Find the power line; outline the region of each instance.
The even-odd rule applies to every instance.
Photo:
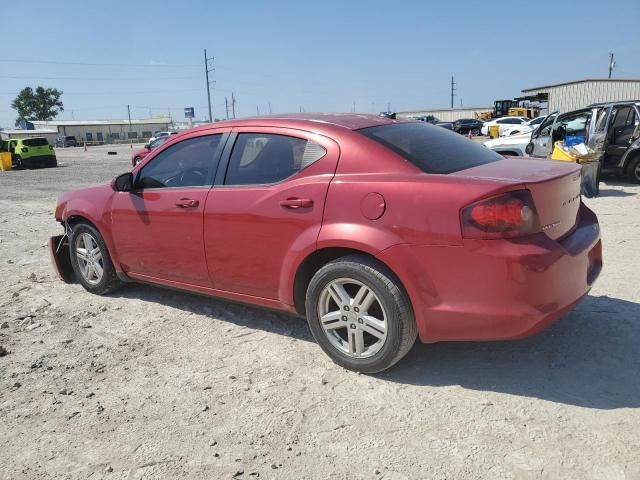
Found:
[[[52,76],[54,77],[45,76],[47,77],[35,76],[22,76],[0,75],[0,78],[11,79],[41,80],[84,80],[97,81],[101,80],[110,81],[127,81],[134,80],[147,81],[154,80],[158,78],[157,74],[153,74],[153,76],[136,78],[134,77],[60,77]],[[192,80],[197,77],[191,76],[189,77],[160,77],[161,80]]]
[[[161,67],[168,67],[172,68],[177,67],[183,68],[188,67],[188,68],[199,67],[199,65],[189,64],[172,64],[156,62],[145,64],[110,63],[75,62],[54,61],[46,60],[35,60],[13,59],[0,59],[0,63],[10,63],[33,64],[69,65],[88,66],[107,66],[130,67],[148,67],[152,68]]]

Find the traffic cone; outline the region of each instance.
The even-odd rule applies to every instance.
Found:
[[[473,135],[471,130],[469,130],[468,133],[468,137],[471,141],[473,139]]]
[[[131,141],[130,144],[130,149],[133,149],[133,145]]]

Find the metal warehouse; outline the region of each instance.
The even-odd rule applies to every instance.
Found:
[[[465,108],[443,109],[421,110],[398,112],[397,114],[397,118],[414,118],[426,116],[433,116],[442,121],[452,122],[459,119],[468,118],[475,118],[476,113],[480,113],[492,110],[493,106],[487,107],[471,107]]]
[[[79,142],[98,143],[114,143],[130,141],[141,141],[153,136],[154,132],[168,130],[172,122],[169,117],[128,120],[63,120],[41,121],[30,121],[36,129],[56,129],[59,135],[74,136]]]
[[[521,99],[544,102],[548,102],[548,112],[556,111],[565,112],[580,109],[594,103],[640,99],[640,79],[585,79],[575,81],[530,88],[522,90],[525,95]]]

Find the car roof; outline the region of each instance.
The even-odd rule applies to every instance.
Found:
[[[415,119],[391,119],[369,114],[339,113],[292,113],[285,114],[250,117],[221,121],[196,127],[188,131],[206,130],[212,127],[270,126],[289,128],[296,128],[312,130],[329,130],[338,128],[352,130],[375,126],[399,123],[415,122]]]

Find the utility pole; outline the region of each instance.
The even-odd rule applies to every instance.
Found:
[[[612,71],[615,66],[614,53],[612,52],[610,52],[609,66],[608,69],[608,78],[610,79],[612,75]]]
[[[260,116],[260,113],[259,106],[256,106],[257,117],[258,116]]]
[[[233,119],[237,118],[236,117],[235,106],[236,100],[233,92],[232,91],[231,98],[231,103]]]
[[[270,116],[272,113],[271,104],[269,101],[268,106],[268,110]]]
[[[129,128],[129,137],[131,137],[130,133],[131,133],[132,126],[130,110],[130,105],[127,105],[128,114]]]
[[[225,95],[225,100],[226,116],[227,121],[229,118],[229,112],[228,99]]]
[[[451,80],[451,107],[453,110],[454,106],[454,98],[456,89],[455,87],[456,83],[454,81],[454,77],[452,73]]]
[[[352,112],[355,113],[356,109],[356,102],[354,99],[353,103],[353,107]]]
[[[212,108],[212,103],[210,89],[210,85],[215,85],[215,81],[213,78],[214,72],[215,70],[213,66],[214,57],[208,58],[206,49],[204,49],[204,57],[205,69],[206,83],[208,102],[209,122],[211,123],[213,121]],[[212,80],[210,82],[209,78],[209,73],[211,73]],[[211,66],[209,63],[210,60]]]

